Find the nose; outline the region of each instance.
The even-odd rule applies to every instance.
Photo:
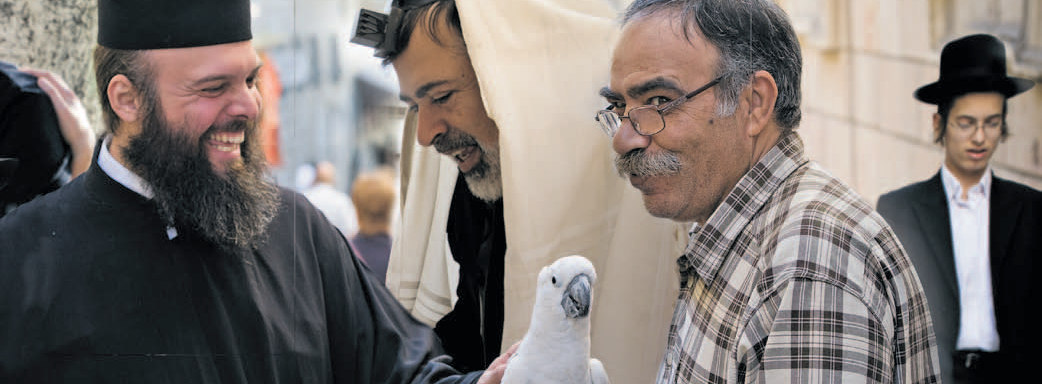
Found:
[[[447,132],[447,126],[442,118],[436,112],[429,109],[421,108],[417,110],[417,142],[422,146],[430,146],[438,136]]]
[[[621,125],[612,140],[614,151],[620,155],[625,154],[635,149],[640,149],[647,148],[651,142],[651,137],[638,134],[627,117],[621,120]]]
[[[975,145],[981,145],[985,142],[986,136],[986,131],[985,133],[986,128],[983,123],[979,123],[974,129],[971,135],[971,139]]]
[[[244,85],[233,93],[231,103],[227,110],[230,115],[238,119],[254,120],[258,117],[262,101],[259,92],[256,87],[246,86]]]

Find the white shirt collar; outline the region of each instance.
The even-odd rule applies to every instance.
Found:
[[[102,144],[99,155],[98,162],[99,167],[111,178],[123,186],[148,199],[152,198],[153,194],[149,185],[140,177],[127,168],[112,156],[108,149],[111,142],[111,136],[106,136]]]
[[[154,195],[150,187],[146,181],[127,168],[113,157],[109,151],[112,136],[106,136],[99,151],[98,161],[98,165],[109,177],[130,190],[150,200]],[[173,239],[178,236],[177,230],[172,225],[168,225],[166,231],[169,239]]]
[[[945,194],[949,201],[960,201],[962,189],[961,184],[951,171],[942,163],[941,173],[942,183],[945,190]],[[980,180],[967,191],[967,195],[978,194],[987,199],[990,194],[990,188],[992,180],[992,172],[989,164]]]

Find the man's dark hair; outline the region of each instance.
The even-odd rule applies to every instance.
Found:
[[[801,92],[800,88],[802,61],[800,48],[796,35],[786,14],[772,0],[636,0],[626,9],[622,24],[661,11],[673,12],[683,23],[685,37],[690,40],[690,31],[697,31],[719,50],[720,56],[716,74],[725,76],[719,85],[717,114],[726,116],[734,113],[740,93],[749,83],[755,71],[765,70],[774,77],[779,91],[774,110],[774,119],[784,133],[798,127],[801,117]]]
[[[151,67],[146,59],[144,50],[127,50],[113,49],[98,45],[95,49],[93,54],[97,88],[99,93],[104,120],[106,124],[106,133],[115,134],[118,129],[120,122],[119,116],[115,113],[107,94],[109,82],[117,75],[121,74],[127,77],[136,88],[144,101],[155,97],[155,85]]]
[[[938,103],[937,113],[939,114],[941,119],[940,124],[940,129],[936,132],[935,143],[941,144],[946,133],[950,112],[956,100],[966,94],[960,94],[952,97],[944,101]],[[1002,113],[1001,140],[1005,140],[1008,136],[1008,125],[1006,120],[1008,107],[1008,98],[1003,100]]]
[[[462,37],[462,29],[459,14],[454,0],[437,0],[427,4],[413,8],[408,8],[408,5],[404,5],[404,11],[393,48],[388,56],[383,60],[384,64],[390,64],[407,48],[413,30],[419,25],[425,26],[427,33],[436,43],[443,44],[436,34],[437,21],[444,18],[452,31]]]

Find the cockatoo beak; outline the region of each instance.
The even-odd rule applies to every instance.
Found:
[[[580,318],[588,316],[591,300],[591,284],[590,277],[585,274],[579,274],[572,279],[568,284],[564,293],[561,304],[567,318]]]

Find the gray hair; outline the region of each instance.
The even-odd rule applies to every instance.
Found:
[[[719,84],[717,115],[731,116],[736,110],[740,93],[749,84],[753,74],[759,70],[765,70],[773,76],[779,91],[774,110],[774,119],[784,133],[798,127],[801,117],[801,93],[800,88],[802,61],[800,48],[796,35],[786,14],[772,0],[635,0],[628,8],[623,17],[623,24],[645,16],[663,11],[670,11],[683,23],[685,39],[691,40],[690,31],[700,32],[705,39],[719,50],[720,57],[716,72],[725,77]]]

